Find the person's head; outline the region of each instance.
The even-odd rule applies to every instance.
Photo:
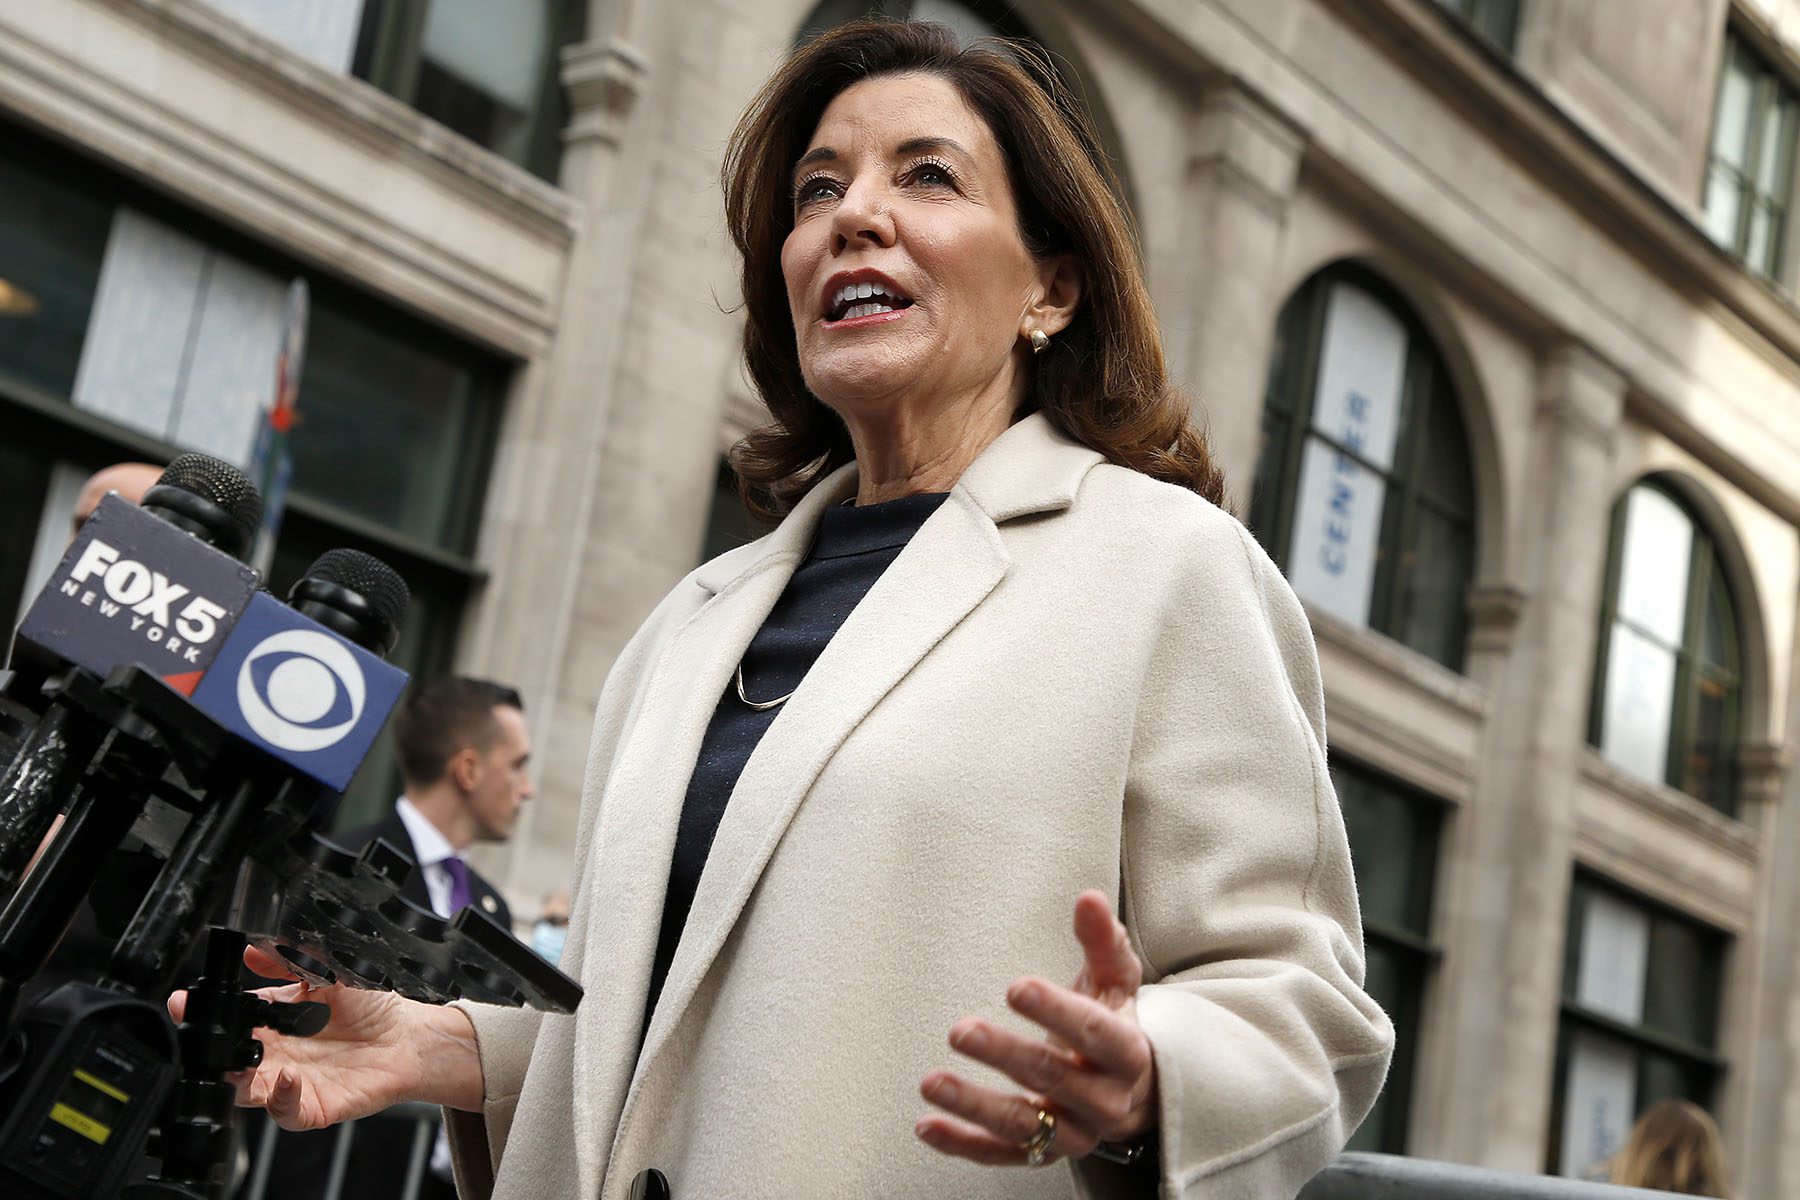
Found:
[[[870,19],[842,25],[796,50],[753,101],[732,137],[723,172],[728,227],[742,257],[747,367],[775,421],[740,443],[732,459],[754,505],[778,513],[855,452],[844,420],[888,407],[955,421],[959,413],[932,413],[931,406],[998,397],[1017,415],[1039,408],[1063,432],[1121,463],[1221,500],[1222,485],[1185,400],[1168,387],[1157,326],[1116,179],[1089,121],[1040,50],[1019,42],[980,43],[965,50],[943,25]],[[852,306],[849,283],[885,289],[887,312]],[[1049,335],[1047,350],[1033,354],[1032,331]]]
[[[529,770],[530,743],[520,695],[510,687],[483,680],[452,676],[415,686],[395,716],[394,742],[408,796],[440,826],[453,843],[505,840],[512,832],[524,801],[533,794]]]
[[[1684,1100],[1664,1100],[1651,1107],[1637,1120],[1626,1146],[1614,1160],[1611,1183],[1700,1196],[1729,1197],[1729,1183],[1721,1140],[1712,1116],[1697,1106]]]
[[[87,479],[80,490],[72,515],[72,532],[77,534],[108,492],[116,492],[124,499],[134,504],[141,502],[144,496],[162,475],[164,468],[150,463],[126,462],[102,468]]]

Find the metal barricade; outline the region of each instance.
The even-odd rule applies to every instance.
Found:
[[[1671,1193],[1541,1175],[1494,1170],[1413,1157],[1365,1153],[1344,1153],[1300,1191],[1299,1200],[1671,1200]]]
[[[317,1200],[340,1200],[352,1145],[359,1127],[375,1122],[397,1121],[412,1122],[413,1128],[404,1183],[395,1200],[417,1200],[443,1113],[437,1106],[414,1102],[404,1102],[362,1119],[343,1122],[332,1128],[335,1138],[326,1189]],[[239,1200],[263,1200],[267,1190],[279,1128],[264,1114],[259,1121],[250,1123],[250,1135],[256,1143],[250,1175],[237,1195]]]

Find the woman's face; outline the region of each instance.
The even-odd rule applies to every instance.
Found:
[[[782,264],[803,374],[812,393],[843,414],[890,412],[900,403],[926,409],[950,407],[1002,389],[1022,391],[1028,313],[1042,298],[1055,268],[1038,264],[1024,246],[1003,156],[989,128],[948,81],[931,74],[903,74],[864,81],[839,94],[826,109],[793,175],[795,224],[782,249]]]

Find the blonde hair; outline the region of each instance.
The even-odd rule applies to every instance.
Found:
[[[1640,1116],[1623,1151],[1616,1157],[1610,1179],[1615,1184],[1731,1200],[1721,1136],[1710,1114],[1685,1100],[1663,1100]]]

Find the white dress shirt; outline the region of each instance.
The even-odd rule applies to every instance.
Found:
[[[438,916],[446,919],[452,916],[451,905],[453,880],[442,862],[456,855],[456,851],[437,827],[403,795],[396,803],[396,809],[412,841],[412,848],[425,883],[432,909]]]

